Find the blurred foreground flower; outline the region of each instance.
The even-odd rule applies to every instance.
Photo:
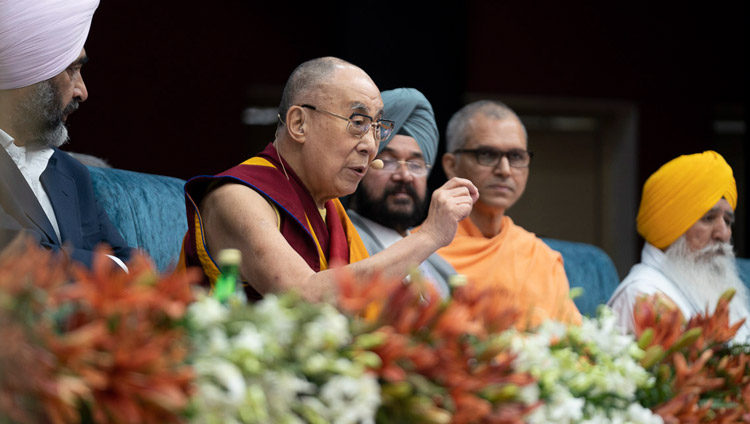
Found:
[[[191,414],[195,423],[372,423],[380,401],[380,388],[374,375],[366,372],[373,358],[357,346],[361,343],[350,332],[348,319],[332,305],[309,303],[292,293],[281,295],[267,295],[257,303],[246,305],[232,298],[225,306],[212,297],[201,294],[188,312],[194,351],[191,359],[197,375],[197,390]]]
[[[71,265],[30,244],[18,242],[0,256],[0,423],[177,423],[443,423],[750,423],[750,346],[729,344],[739,325],[729,325],[728,305],[732,292],[723,296],[713,314],[701,314],[686,322],[672,304],[658,298],[640,299],[634,312],[638,338],[620,333],[610,310],[603,305],[595,318],[585,318],[579,327],[551,321],[524,332],[514,328],[519,316],[501,290],[481,290],[468,283],[455,289],[450,299],[445,301],[416,274],[409,284],[378,277],[361,282],[341,272],[337,305],[309,303],[293,293],[270,295],[250,305],[231,298],[225,305],[199,291],[193,296],[198,276],[191,272],[157,276],[146,256],[135,255],[127,275],[103,255],[91,271]]]
[[[660,414],[666,423],[750,423],[750,345],[730,343],[743,321],[729,325],[729,303],[735,293],[731,290],[721,296],[713,313],[697,314],[685,324],[678,308],[671,306],[652,296],[640,299],[635,306],[636,331],[640,345],[647,351],[641,363],[652,372],[656,379],[654,387],[639,393],[640,402]]]
[[[368,349],[377,354],[381,362],[375,369],[380,379],[383,401],[377,417],[378,422],[441,423],[507,423],[522,422],[522,416],[535,406],[524,404],[518,396],[523,387],[534,382],[530,374],[516,371],[512,365],[514,357],[500,342],[499,335],[514,324],[519,314],[508,306],[503,292],[495,290],[480,290],[471,284],[455,289],[450,300],[443,302],[437,292],[417,275],[413,275],[409,284],[378,278],[363,282],[341,273],[339,304],[351,316],[354,332],[371,341]]]
[[[0,256],[0,340],[5,341],[0,351],[0,412],[13,421],[28,422],[74,423],[90,420],[99,423],[161,423],[178,422],[189,401],[193,372],[185,361],[188,349],[186,333],[181,321],[192,298],[190,288],[198,278],[194,273],[176,273],[165,276],[158,275],[145,255],[136,253],[129,263],[129,273],[124,272],[104,255],[97,255],[92,271],[70,263],[26,241],[18,240]],[[108,253],[104,248],[97,253]]]
[[[528,403],[543,401],[543,405],[524,418],[529,423],[628,423],[661,424],[663,419],[638,403],[637,390],[652,387],[654,378],[638,363],[644,353],[637,345],[632,336],[622,334],[615,324],[616,320],[609,308],[601,305],[595,318],[583,317],[582,326],[567,325],[553,321],[546,321],[540,327],[528,332],[508,332],[505,336],[511,349],[517,356],[514,365],[518,371],[527,371],[538,381],[523,392]]]

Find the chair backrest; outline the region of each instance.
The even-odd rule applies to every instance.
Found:
[[[737,265],[740,277],[746,286],[750,289],[750,258],[741,258],[737,257]]]
[[[184,188],[185,181],[177,178],[110,168],[101,168],[89,166],[95,194],[98,201],[108,215],[113,224],[130,246],[140,248],[148,253],[162,272],[172,270],[178,259],[183,238],[187,230],[187,224],[185,211]]]
[[[620,279],[612,260],[602,249],[590,244],[547,238],[542,239],[552,249],[562,253],[565,271],[571,288],[579,287],[583,288],[583,294],[573,300],[581,313],[587,316],[594,316],[598,306],[607,302],[619,283]]]

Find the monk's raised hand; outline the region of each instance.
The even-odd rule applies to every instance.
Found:
[[[467,217],[470,213],[474,204],[479,196],[478,190],[471,181],[461,178],[452,178],[433,193],[427,218],[420,231],[427,231],[440,247],[448,245],[454,238],[457,228],[458,222]]]

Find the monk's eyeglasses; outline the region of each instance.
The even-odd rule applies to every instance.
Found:
[[[533,156],[533,153],[527,150],[517,149],[513,149],[508,151],[504,151],[486,148],[480,148],[476,149],[457,149],[452,153],[468,153],[473,154],[480,165],[487,166],[495,166],[500,162],[503,157],[507,157],[510,167],[521,168],[528,167]]]
[[[374,130],[374,137],[376,141],[381,141],[387,139],[393,130],[394,126],[394,121],[384,119],[380,119],[376,121],[370,116],[358,113],[353,113],[349,118],[316,107],[308,104],[303,104],[299,106],[329,115],[347,121],[347,132],[358,137],[363,137],[372,127]]]

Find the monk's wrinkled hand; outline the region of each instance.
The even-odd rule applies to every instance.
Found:
[[[440,247],[450,244],[455,235],[459,221],[467,217],[470,213],[474,204],[479,196],[478,190],[471,181],[461,178],[452,178],[433,193],[427,217],[420,231],[427,231]]]

